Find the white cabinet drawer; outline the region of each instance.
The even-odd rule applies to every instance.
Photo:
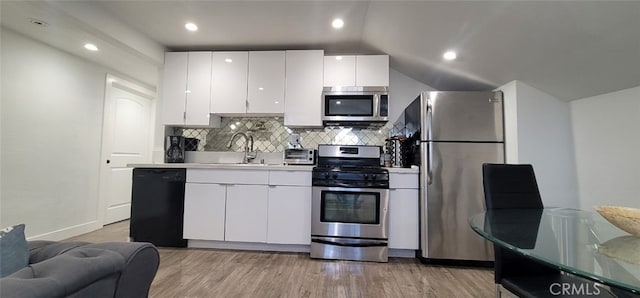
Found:
[[[311,186],[311,181],[312,171],[269,171],[269,185],[295,186]]]
[[[196,183],[206,183],[229,184],[244,184],[263,185],[267,185],[269,181],[269,172],[262,170],[252,170],[216,169],[187,169],[187,182]]]
[[[415,189],[419,188],[419,173],[390,173],[390,188],[393,189],[405,188],[406,189]]]

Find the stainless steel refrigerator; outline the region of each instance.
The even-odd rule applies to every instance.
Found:
[[[482,180],[482,163],[504,163],[503,101],[501,92],[462,92],[444,91],[442,92],[424,92],[407,107],[404,114],[405,128],[414,153],[413,163],[420,165],[420,257],[426,260],[434,259],[465,261],[493,261],[493,250],[491,245],[473,232],[468,223],[468,217],[485,210]]]

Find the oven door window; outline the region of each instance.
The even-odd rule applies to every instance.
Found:
[[[325,95],[325,116],[364,116],[369,117],[373,116],[373,95]]]
[[[321,212],[320,216],[321,222],[330,223],[343,223],[366,224],[380,224],[380,194],[376,192],[355,192],[333,191],[322,191],[321,198]]]

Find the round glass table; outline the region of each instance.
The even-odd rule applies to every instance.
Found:
[[[478,234],[497,245],[510,249],[530,258],[567,272],[605,284],[640,294],[640,238],[632,236],[612,225],[595,212],[561,208],[546,208],[544,209],[505,209],[491,210],[472,216],[469,220],[470,227]]]

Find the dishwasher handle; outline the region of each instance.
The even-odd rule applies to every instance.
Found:
[[[186,182],[186,169],[134,169],[133,177],[136,179],[144,178],[157,179],[167,181]]]

